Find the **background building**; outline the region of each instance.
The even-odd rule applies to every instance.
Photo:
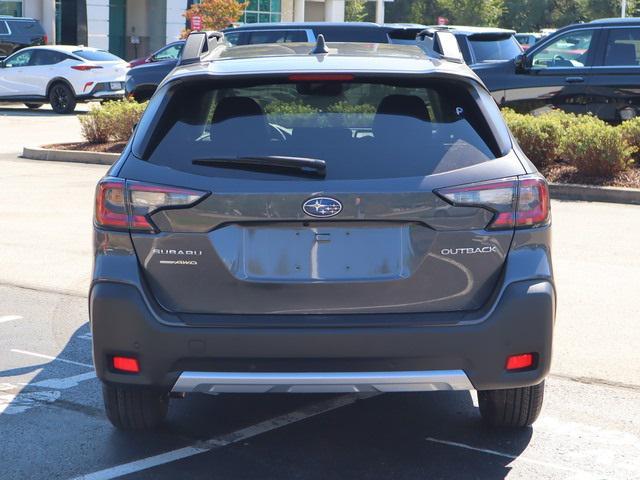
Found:
[[[126,59],[144,56],[178,38],[185,25],[184,10],[200,0],[0,0],[0,15],[27,16],[39,20],[47,33],[50,43],[69,44],[81,44],[108,50]],[[291,21],[344,21],[345,0],[250,0],[241,22],[245,23]]]

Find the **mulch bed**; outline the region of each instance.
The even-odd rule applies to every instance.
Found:
[[[545,176],[550,183],[591,185],[598,186],[604,186],[634,188],[640,188],[640,169],[636,166],[632,167],[625,171],[610,177],[592,177],[582,174],[577,171],[576,167],[562,163],[557,163],[541,169],[541,173]]]
[[[127,142],[111,142],[99,144],[94,144],[86,142],[80,142],[76,143],[69,143],[45,145],[44,148],[47,148],[61,150],[70,150],[85,151],[105,153],[121,153],[123,150]]]

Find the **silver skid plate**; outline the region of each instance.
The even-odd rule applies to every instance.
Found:
[[[326,393],[435,391],[442,390],[473,390],[473,386],[463,370],[441,370],[436,371],[363,372],[328,372],[324,373],[308,372],[283,373],[261,372],[252,373],[236,372],[199,372],[187,371],[182,373],[173,388],[173,392],[197,392],[214,394],[221,393]]]

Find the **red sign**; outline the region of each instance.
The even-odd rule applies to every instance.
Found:
[[[202,30],[203,25],[202,24],[202,16],[198,15],[195,15],[191,17],[191,29],[195,31],[199,31]]]
[[[437,25],[448,25],[449,23],[449,19],[445,17],[439,16],[437,18]]]

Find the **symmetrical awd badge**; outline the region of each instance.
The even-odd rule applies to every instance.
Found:
[[[342,209],[342,204],[338,200],[328,197],[316,197],[306,200],[303,204],[302,208],[305,213],[306,214],[313,217],[325,218],[334,216],[340,213]]]

